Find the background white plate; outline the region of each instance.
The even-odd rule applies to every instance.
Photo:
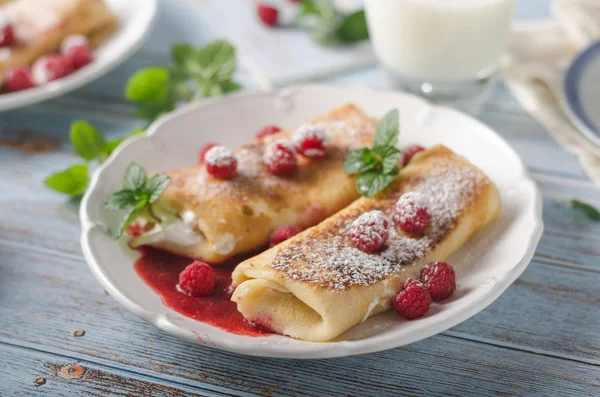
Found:
[[[64,78],[30,89],[13,93],[0,94],[0,112],[28,105],[59,96],[83,86],[113,69],[135,52],[142,44],[149,32],[156,17],[157,5],[157,0],[104,0],[119,20],[119,25],[117,29],[99,48],[94,51],[94,62]]]
[[[271,93],[236,94],[220,99],[202,102],[175,112],[160,119],[142,136],[130,140],[114,153],[93,176],[88,190],[81,204],[82,244],[84,255],[93,273],[108,292],[128,309],[165,331],[182,338],[209,346],[249,355],[297,358],[324,358],[379,351],[411,343],[443,331],[465,320],[488,306],[524,271],[531,259],[542,232],[541,198],[535,183],[529,178],[519,157],[504,140],[483,124],[454,110],[432,106],[415,97],[395,92],[383,92],[356,86],[299,86]],[[415,142],[426,146],[442,143],[466,157],[484,171],[499,188],[503,202],[501,218],[477,235],[449,260],[458,267],[458,289],[450,301],[442,305],[434,304],[426,317],[413,321],[404,321],[391,312],[376,316],[350,330],[334,342],[322,343],[303,342],[282,336],[252,337],[235,335],[185,317],[164,306],[159,297],[136,274],[133,264],[138,254],[122,243],[118,245],[104,233],[106,217],[102,202],[113,192],[120,189],[125,168],[132,161],[140,162],[150,173],[191,166],[196,163],[198,149],[207,141],[216,141],[234,147],[251,140],[256,130],[267,124],[276,124],[288,128],[295,127],[313,116],[347,102],[355,103],[372,116],[379,117],[392,108],[400,108],[401,116],[400,146]]]

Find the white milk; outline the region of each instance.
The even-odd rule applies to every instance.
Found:
[[[495,73],[504,45],[517,0],[365,0],[369,29],[376,54],[385,68],[405,79],[446,82],[483,79]]]

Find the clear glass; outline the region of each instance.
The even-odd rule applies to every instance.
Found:
[[[394,87],[413,92],[434,102],[442,103],[472,111],[477,108],[487,99],[496,80],[500,61],[516,5],[516,0],[364,0],[371,39],[376,55]]]

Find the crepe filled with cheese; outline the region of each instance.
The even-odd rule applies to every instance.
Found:
[[[375,197],[360,199],[328,219],[269,250],[238,265],[233,274],[233,284],[237,286],[232,297],[238,309],[248,320],[265,326],[281,334],[308,341],[329,341],[355,325],[374,315],[389,309],[393,297],[401,290],[406,278],[418,278],[422,266],[431,262],[444,260],[458,249],[476,232],[495,218],[500,211],[500,199],[496,187],[482,172],[463,158],[443,146],[436,146],[424,152],[417,154],[392,185]],[[374,253],[366,253],[354,248],[347,234],[351,224],[359,215],[372,210],[380,210],[391,219],[394,206],[403,193],[417,191],[429,198],[431,224],[422,237],[411,237],[392,227],[389,240],[381,250]]]
[[[204,165],[168,173],[171,181],[159,200],[154,206],[158,211],[162,206],[176,212],[181,219],[154,236],[141,236],[141,241],[133,240],[134,244],[151,245],[172,252],[212,263],[221,262],[235,255],[264,247],[274,229],[281,225],[296,225],[302,229],[312,226],[348,205],[358,198],[353,178],[343,172],[342,165],[344,158],[351,150],[370,145],[374,134],[374,124],[361,110],[352,105],[345,105],[315,119],[303,127],[312,126],[321,129],[328,142],[327,156],[318,160],[311,160],[298,156],[298,169],[288,176],[271,175],[263,163],[263,155],[266,147],[273,141],[290,138],[295,130],[284,131],[255,141],[233,151],[238,161],[237,173],[230,179],[216,179],[208,174]]]

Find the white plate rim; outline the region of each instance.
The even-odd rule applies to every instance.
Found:
[[[81,233],[81,245],[84,256],[93,274],[110,295],[131,312],[166,332],[188,341],[240,354],[265,357],[309,359],[332,358],[376,352],[410,344],[437,334],[465,321],[491,304],[522,274],[531,261],[543,232],[542,209],[542,198],[538,186],[529,175],[524,164],[516,152],[508,142],[484,124],[458,111],[444,107],[433,106],[413,95],[391,91],[379,90],[359,85],[349,84],[308,84],[292,86],[281,90],[252,93],[245,92],[235,93],[223,98],[210,99],[184,107],[161,117],[143,135],[133,138],[120,147],[94,172],[88,189],[82,200],[80,209]],[[150,311],[134,302],[103,272],[101,264],[96,261],[90,248],[89,241],[91,232],[100,227],[91,220],[89,204],[90,200],[103,174],[120,152],[130,145],[135,145],[136,141],[153,135],[162,125],[186,113],[232,98],[252,97],[258,95],[277,96],[283,98],[299,90],[330,87],[338,89],[361,90],[383,94],[389,93],[405,96],[434,108],[438,108],[471,119],[509,149],[518,161],[520,169],[520,183],[526,184],[532,191],[534,203],[532,213],[534,226],[528,240],[527,249],[517,264],[500,279],[495,279],[492,287],[475,303],[462,310],[456,315],[436,324],[417,334],[413,333],[410,338],[404,338],[401,343],[397,343],[390,337],[383,343],[362,346],[350,345],[353,341],[337,343],[335,350],[326,348],[327,342],[314,346],[304,347],[299,349],[295,346],[271,344],[266,347],[262,344],[241,344],[225,340],[213,340],[206,344],[197,334],[176,325],[169,321],[167,315]]]
[[[105,74],[111,71],[121,64],[137,51],[141,47],[151,31],[157,19],[158,4],[158,0],[144,0],[144,7],[139,8],[141,17],[143,17],[143,28],[137,32],[137,36],[132,39],[129,46],[114,54],[111,58],[104,60],[97,60],[83,68],[70,75],[65,77],[34,88],[12,93],[4,93],[0,95],[0,112],[23,107],[54,98],[73,91],[99,78]],[[128,21],[119,20],[119,24],[123,24]],[[105,45],[104,42],[101,47]]]

